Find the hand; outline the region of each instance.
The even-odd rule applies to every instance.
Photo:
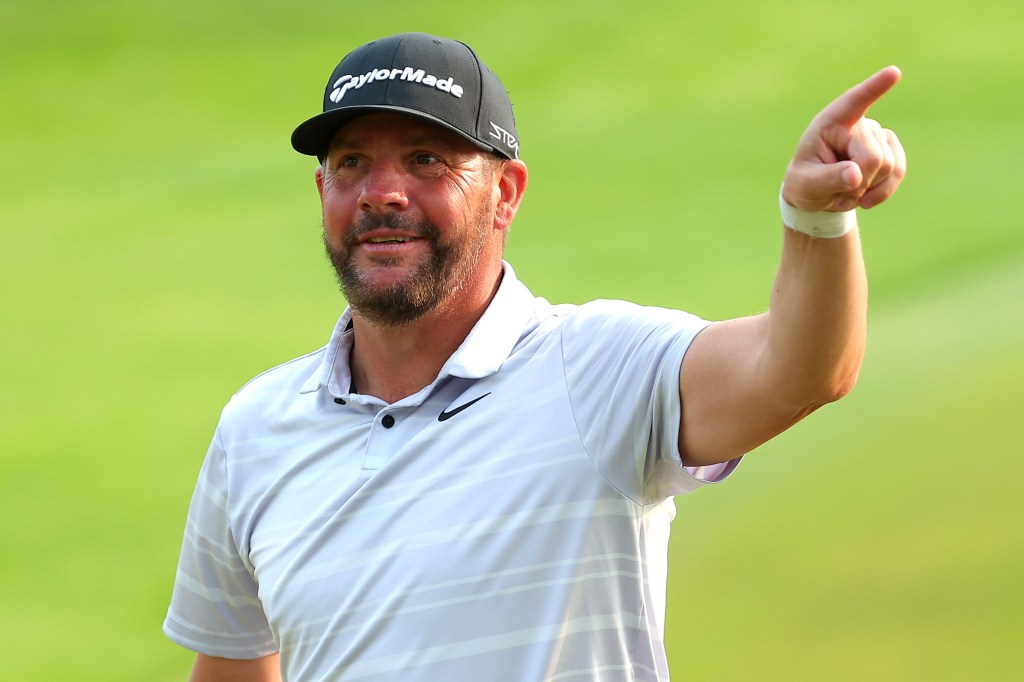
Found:
[[[814,118],[799,141],[796,152],[786,171],[783,188],[783,198],[791,205],[806,211],[846,211],[857,207],[870,208],[883,202],[894,193],[905,175],[907,164],[905,152],[895,133],[865,116],[869,108],[891,89],[902,77],[898,67],[890,66],[880,71],[837,98]]]

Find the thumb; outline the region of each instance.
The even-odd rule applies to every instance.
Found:
[[[857,199],[856,190],[863,181],[863,172],[856,162],[847,160],[828,164],[809,162],[791,167],[784,182],[784,199],[790,204],[805,211],[844,211],[855,207]]]

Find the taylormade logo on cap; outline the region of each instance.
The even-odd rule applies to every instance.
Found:
[[[359,76],[348,74],[339,77],[333,84],[333,89],[329,97],[332,102],[337,103],[341,101],[349,89],[359,89],[370,82],[393,80],[397,79],[436,88],[458,98],[462,97],[464,90],[461,85],[454,83],[453,77],[441,78],[427,73],[421,68],[407,67],[401,68],[385,69],[387,68],[375,69]]]

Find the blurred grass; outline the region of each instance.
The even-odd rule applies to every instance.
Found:
[[[476,47],[512,92],[532,182],[507,255],[532,290],[556,302],[615,297],[688,309],[713,319],[757,312],[765,307],[779,245],[775,192],[794,143],[811,115],[841,90],[889,62],[901,65],[907,78],[873,113],[899,131],[911,158],[911,174],[894,202],[862,216],[872,289],[871,346],[858,390],[752,455],[730,483],[677,502],[668,637],[674,672],[681,679],[1017,680],[1024,611],[1018,583],[1022,554],[1020,386],[1024,377],[1024,238],[1017,201],[1024,49],[1016,36],[1023,11],[1001,2],[865,2],[853,7],[808,2],[522,4],[493,14],[466,3],[295,8],[281,3],[5,2],[0,5],[1,86],[0,297],[0,543],[0,648],[10,680],[184,680],[191,657],[160,635],[189,494],[220,408],[234,390],[258,371],[323,344],[342,303],[322,258],[311,164],[287,146],[291,127],[317,109],[327,71],[348,48],[379,35],[415,29],[460,37]]]
[[[1024,378],[1024,317],[1007,318],[1008,305],[1024,288],[1024,257],[1010,266],[937,287],[934,298],[896,304],[872,316],[872,343],[859,388],[840,405],[831,406],[749,457],[744,475],[708,495],[695,496],[680,506],[688,540],[673,545],[675,624],[669,616],[670,648],[679,655],[698,642],[700,657],[679,656],[698,679],[963,680],[1013,680],[1023,668],[1018,644],[1024,634],[1019,580],[1024,551],[1019,532],[1021,460],[1020,387]],[[770,666],[768,674],[753,674],[759,664]]]

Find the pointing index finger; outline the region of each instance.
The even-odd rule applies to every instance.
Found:
[[[899,68],[895,66],[888,66],[847,91],[836,99],[822,111],[822,116],[829,121],[849,126],[853,125],[865,115],[871,106],[884,96],[901,79],[902,74]]]

